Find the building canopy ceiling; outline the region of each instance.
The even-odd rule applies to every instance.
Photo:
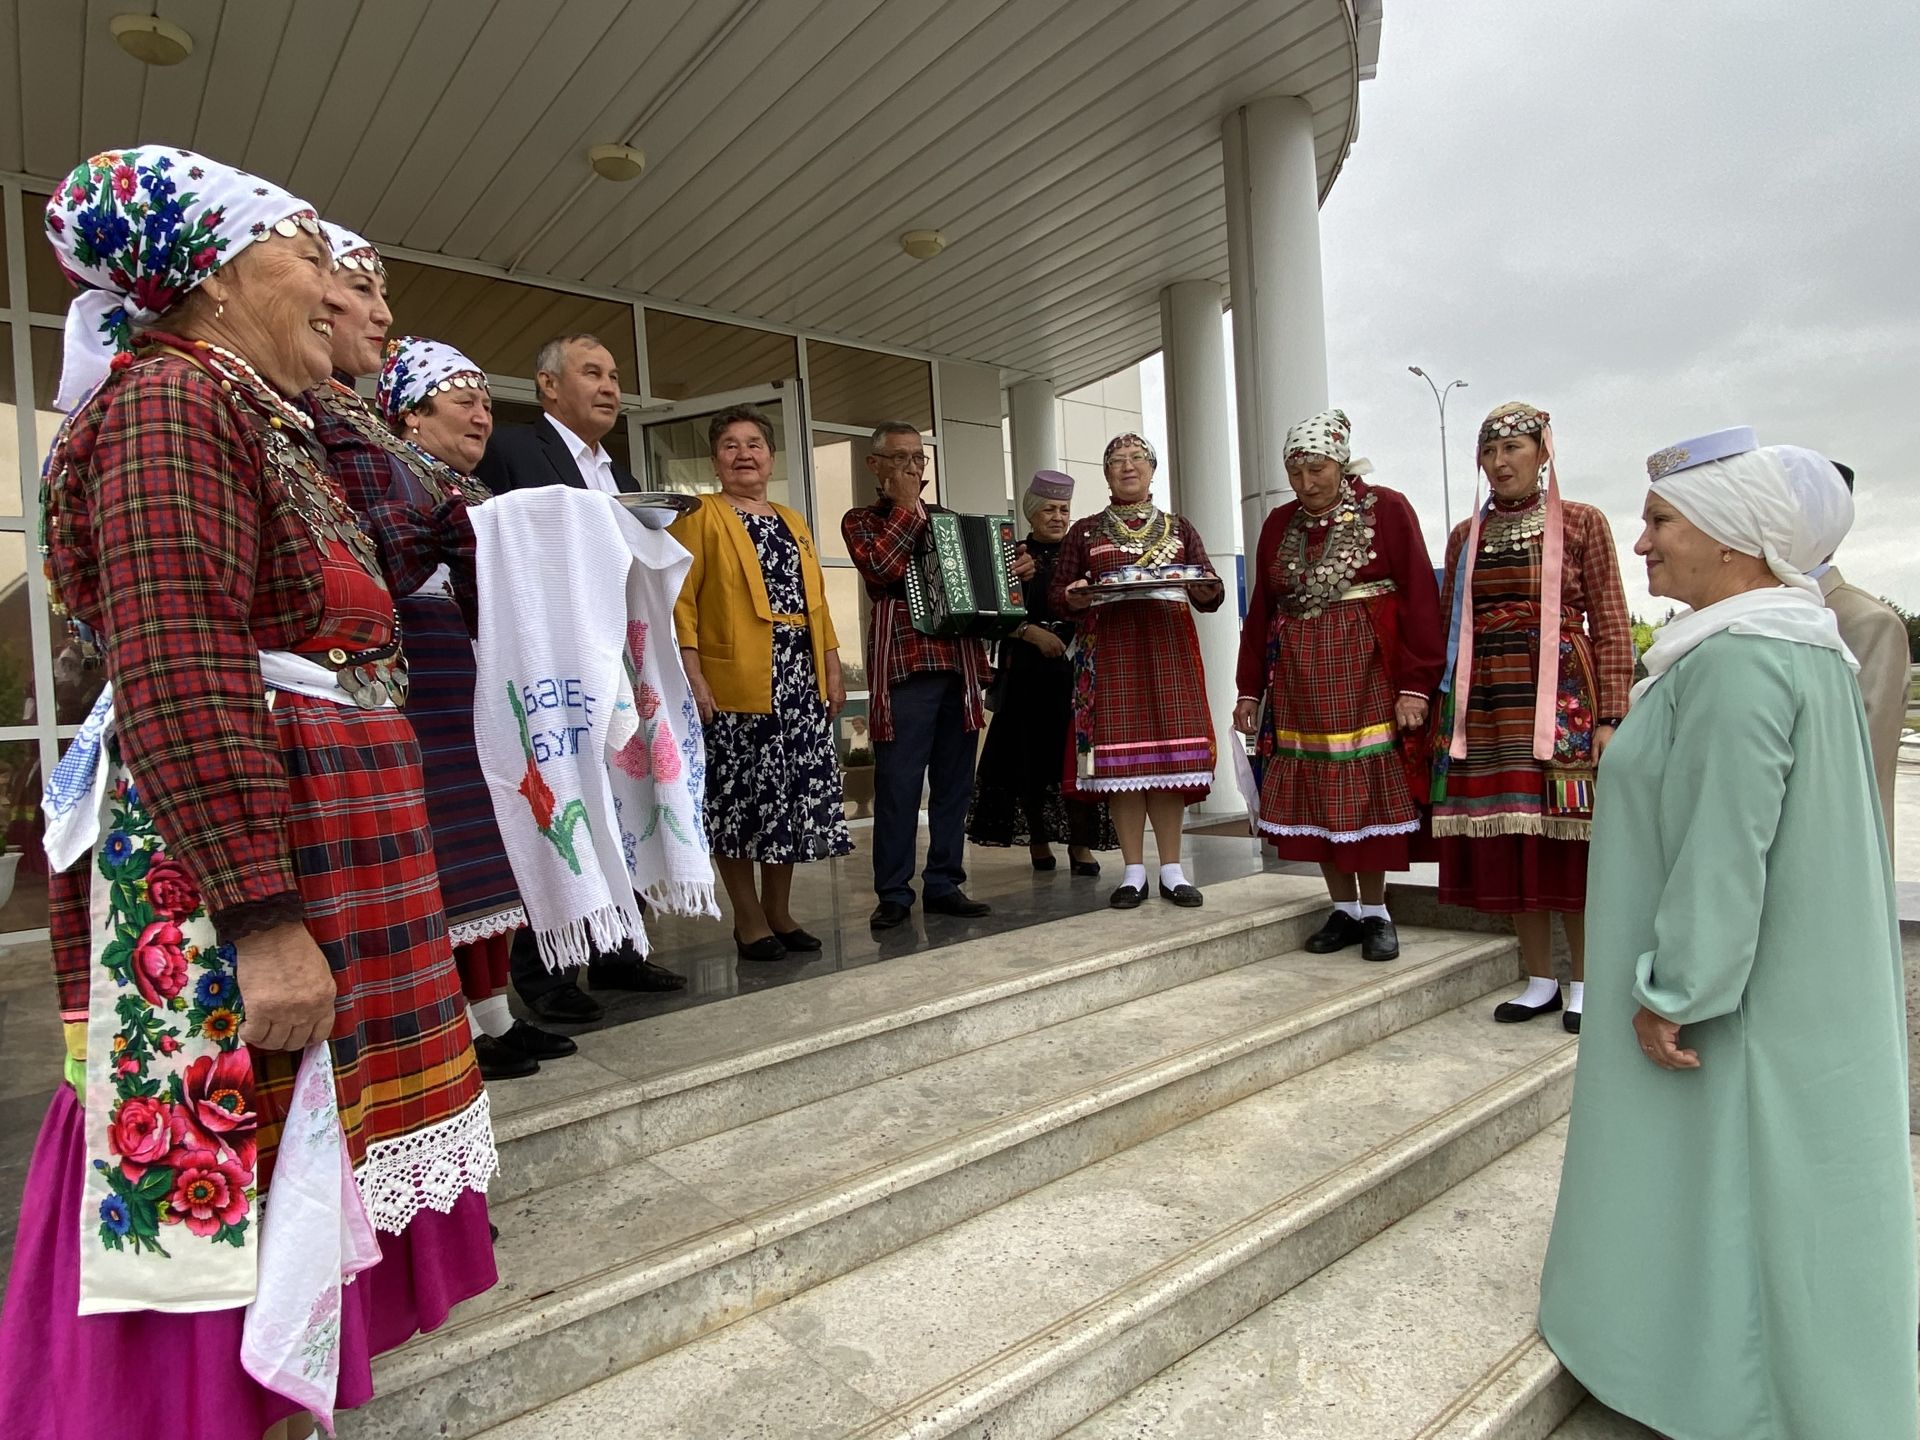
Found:
[[[1158,289],[1178,279],[1228,280],[1219,121],[1257,96],[1297,93],[1312,107],[1323,197],[1353,140],[1357,88],[1376,52],[1379,0],[760,0],[8,0],[0,0],[1,73],[18,97],[0,108],[0,168],[53,179],[96,150],[139,141],[186,145],[270,176],[376,242],[856,339],[982,361],[1071,387],[1115,371],[1159,347]],[[145,67],[117,47],[107,23],[120,10],[149,10],[193,36],[193,54],[176,67]],[[585,151],[619,141],[646,152],[645,175],[625,185],[594,177]],[[909,229],[938,229],[948,244],[934,260],[908,259],[898,240]]]

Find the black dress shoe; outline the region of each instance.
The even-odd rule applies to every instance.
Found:
[[[922,906],[927,913],[963,918],[979,918],[991,914],[992,908],[989,904],[971,899],[962,891],[957,889],[943,894],[923,897]]]
[[[803,953],[819,952],[823,947],[823,941],[801,928],[788,931],[774,930],[773,934],[788,951]]]
[[[1364,941],[1365,931],[1360,920],[1336,908],[1318,930],[1308,937],[1303,947],[1308,953],[1317,954],[1333,953]]]
[[[549,1060],[568,1057],[577,1053],[578,1046],[571,1037],[539,1029],[517,1018],[508,1031],[497,1039],[500,1043],[536,1060]]]
[[[769,935],[753,942],[742,942],[735,932],[737,954],[741,960],[765,962],[781,961],[787,958],[787,948],[776,935]]]
[[[1078,877],[1098,877],[1101,873],[1101,867],[1098,860],[1081,861],[1073,860],[1070,864],[1071,875]]]
[[[1048,855],[1046,856],[1031,856],[1032,869],[1039,872],[1050,872],[1055,870],[1057,865],[1056,857]]]
[[[555,1023],[588,1023],[602,1018],[603,1009],[597,1002],[579,990],[576,983],[569,979],[552,989],[528,999],[528,1006],[538,1018]]]
[[[1175,887],[1168,887],[1163,880],[1159,886],[1160,895],[1165,899],[1182,908],[1196,908],[1203,905],[1204,899],[1201,890],[1189,883],[1183,883]]]
[[[1538,1006],[1530,1006],[1514,1001],[1504,1002],[1497,1006],[1494,1012],[1494,1019],[1500,1023],[1519,1023],[1562,1010],[1564,1004],[1557,989],[1550,1001]]]
[[[1566,1010],[1563,1014],[1562,1024],[1564,1029],[1569,1033],[1577,1035],[1580,1033],[1582,1012],[1577,1010]]]
[[[534,1058],[494,1037],[483,1034],[474,1038],[473,1046],[480,1073],[485,1081],[499,1081],[532,1076],[538,1072],[539,1064]]]
[[[1144,887],[1123,884],[1112,892],[1109,901],[1110,908],[1121,909],[1131,909],[1139,907],[1148,896]]]
[[[876,930],[886,930],[895,928],[907,921],[911,914],[911,906],[899,902],[882,900],[874,909],[869,920],[870,928]]]
[[[1361,944],[1362,960],[1376,962],[1387,961],[1397,958],[1400,952],[1396,928],[1390,918],[1376,917],[1367,917],[1362,920],[1363,936]]]
[[[643,992],[669,992],[684,989],[688,982],[684,976],[646,960],[622,957],[591,961],[587,968],[589,984],[596,990],[613,990]]]

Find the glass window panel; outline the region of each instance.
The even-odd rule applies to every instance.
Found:
[[[8,206],[0,205],[0,306],[11,306],[10,273],[11,267],[6,258],[8,253],[7,241],[12,221],[12,217]]]
[[[47,866],[41,842],[43,824],[40,811],[41,777],[38,742],[31,740],[0,741],[0,797],[5,797],[4,832],[0,836],[0,933],[38,928],[47,926]]]
[[[643,481],[649,488],[691,494],[714,493],[720,488],[713,472],[708,436],[709,421],[713,412],[644,425],[647,466]],[[787,453],[776,447],[767,492],[769,501],[790,507],[794,506]],[[759,406],[772,425],[777,440],[785,434],[782,402],[777,401]]]
[[[545,342],[561,334],[590,333],[598,337],[614,357],[622,389],[633,393],[639,383],[631,305],[403,260],[386,261],[395,334],[417,334],[453,345],[490,373],[533,379],[537,351]]]
[[[925,436],[934,430],[931,364],[924,361],[869,350],[810,340],[807,345],[811,416],[814,420],[872,428],[886,421],[902,420],[917,426]]]
[[[816,539],[821,555],[830,558],[848,558],[840,527],[842,517],[853,507],[870,503],[875,492],[873,477],[864,462],[867,446],[865,439],[816,431],[812,436],[812,465],[817,508]]]
[[[66,618],[55,615],[48,609],[44,613],[53,653],[56,720],[61,725],[78,724],[86,719],[107,678],[104,656],[90,655],[75,641]]]
[[[650,309],[645,312],[650,391],[654,398],[680,400],[750,388],[798,377],[797,348],[794,337]]]
[[[838,640],[844,687],[849,693],[864,692],[868,688],[865,670],[866,605],[863,582],[857,571],[847,566],[825,565],[823,569],[825,597]]]
[[[36,716],[33,671],[33,645],[30,614],[31,599],[27,581],[28,548],[25,533],[0,531],[0,726],[14,726],[34,723]]]
[[[24,514],[19,445],[19,422],[15,385],[16,375],[13,360],[11,324],[0,323],[0,516],[17,517]],[[0,254],[0,268],[4,263],[4,256]]]
[[[20,419],[16,405],[11,326],[0,322],[0,516],[21,517],[35,489],[36,470],[21,471],[18,443]],[[61,360],[62,332],[34,326],[30,332],[34,413],[29,418],[34,428],[29,448],[37,457],[49,446],[62,418],[52,407]]]
[[[74,289],[59,266],[44,232],[44,211],[49,198],[48,194],[22,191],[22,226],[25,243],[28,306],[30,310],[63,315]]]
[[[538,405],[503,399],[496,396],[493,403],[493,412],[496,428],[506,426],[529,425],[540,418],[543,413]],[[608,433],[601,442],[617,463],[631,471],[631,447],[625,416]]]

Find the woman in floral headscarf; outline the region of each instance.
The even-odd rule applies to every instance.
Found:
[[[1420,832],[1424,748],[1411,745],[1412,733],[1423,733],[1444,653],[1438,593],[1416,515],[1400,493],[1361,479],[1372,466],[1350,456],[1350,422],[1341,410],[1328,410],[1291,428],[1284,443],[1286,473],[1297,499],[1271,512],[1262,528],[1239,656],[1235,728],[1258,739],[1264,763],[1258,825],[1282,859],[1319,863],[1335,908],[1305,946],[1316,954],[1358,945],[1368,961],[1391,960],[1400,950],[1385,902],[1386,871],[1408,869]],[[1257,720],[1262,695],[1270,702],[1265,726]]]
[[[49,455],[44,488],[48,575],[59,604],[100,639],[112,683],[47,785],[50,927],[70,1061],[33,1155],[0,1333],[0,1410],[13,1432],[63,1440],[123,1433],[249,1440],[305,1411],[322,1420],[371,1396],[370,1361],[495,1281],[483,1192],[498,1163],[446,933],[414,735],[394,701],[406,688],[391,600],[377,553],[331,479],[299,394],[326,380],[342,303],[331,254],[309,207],[276,186],[189,152],[145,146],[98,156],[75,169],[48,204],[47,232],[79,292],[69,309],[61,399],[74,408]],[[262,1229],[269,1182],[299,1167],[305,1183],[278,1190]]]
[[[1108,443],[1103,459],[1111,503],[1069,528],[1054,564],[1049,590],[1053,611],[1084,616],[1075,649],[1074,712],[1068,791],[1077,798],[1107,801],[1126,869],[1109,901],[1114,908],[1134,909],[1147,898],[1143,833],[1150,817],[1160,860],[1160,895],[1178,906],[1201,906],[1203,893],[1188,881],[1179,859],[1185,806],[1209,794],[1217,755],[1197,635],[1188,606],[1211,613],[1226,597],[1196,528],[1186,519],[1158,510],[1149,493],[1158,458],[1145,438],[1125,433]],[[1095,582],[1131,568],[1184,566],[1204,579],[1099,595]]]
[[[1443,611],[1451,617],[1443,701],[1435,729],[1432,831],[1439,844],[1441,901],[1512,917],[1530,983],[1519,995],[1495,1008],[1495,1020],[1512,1024],[1563,1009],[1552,965],[1552,914],[1560,913],[1572,958],[1572,983],[1562,1024],[1577,1034],[1583,1005],[1586,869],[1596,766],[1626,708],[1633,664],[1630,624],[1611,531],[1600,510],[1559,497],[1549,414],[1514,401],[1491,411],[1480,430],[1478,459],[1492,492],[1482,508],[1454,528],[1447,549]]]

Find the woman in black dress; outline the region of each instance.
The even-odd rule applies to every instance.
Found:
[[[1071,721],[1072,665],[1066,654],[1076,628],[1073,619],[1054,615],[1048,598],[1053,565],[1071,521],[1072,477],[1059,471],[1036,471],[1021,501],[1030,529],[1024,547],[1036,562],[1036,573],[1024,587],[1030,620],[999,646],[997,679],[988,694],[994,712],[977,772],[966,834],[976,844],[1000,847],[1027,845],[1036,871],[1054,870],[1051,842],[1068,842],[1072,874],[1097,877],[1101,869],[1092,851],[1118,845],[1105,803],[1088,803],[1062,796],[1062,782]]]

